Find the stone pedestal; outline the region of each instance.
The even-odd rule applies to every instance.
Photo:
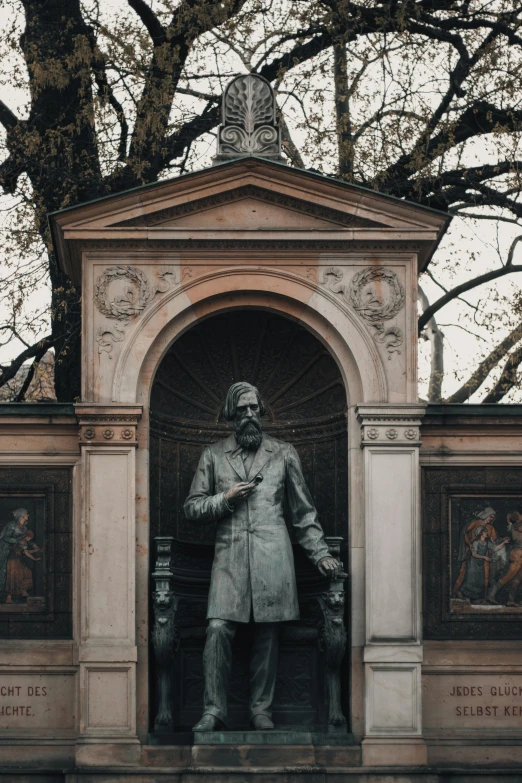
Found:
[[[365,737],[363,741],[363,764],[376,765],[413,764],[426,764],[426,747],[421,737],[421,666],[422,662],[421,623],[419,464],[419,428],[424,409],[421,405],[358,405],[357,414],[361,426],[362,446],[364,451],[366,628],[364,655],[365,689]]]
[[[77,405],[82,459],[82,500],[79,593],[80,620],[79,637],[79,733],[75,760],[80,765],[100,764],[103,758],[110,759],[111,764],[133,764],[139,760],[140,746],[136,737],[135,674],[136,660],[135,615],[135,469],[136,427],[141,415],[141,406]]]

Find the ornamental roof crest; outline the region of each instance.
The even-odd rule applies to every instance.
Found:
[[[219,128],[217,154],[214,159],[214,163],[220,163],[234,159],[251,156],[256,156],[279,162],[285,162],[281,154],[281,130],[276,119],[276,104],[274,92],[268,81],[259,75],[250,74],[239,76],[232,80],[225,89],[222,100],[222,123]]]

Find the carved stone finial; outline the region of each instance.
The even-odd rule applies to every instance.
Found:
[[[222,102],[222,123],[218,131],[218,149],[213,163],[220,163],[230,160],[254,155],[279,162],[285,162],[281,154],[281,131],[276,119],[276,104],[273,89],[267,80],[255,73],[236,77],[229,83],[224,92]]]

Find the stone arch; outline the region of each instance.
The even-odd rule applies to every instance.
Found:
[[[386,376],[382,361],[374,341],[355,313],[335,294],[298,275],[277,269],[259,270],[250,267],[221,270],[199,278],[189,285],[175,289],[156,303],[135,323],[116,366],[111,396],[113,402],[148,404],[154,374],[164,355],[176,339],[196,321],[230,309],[247,307],[271,310],[299,322],[327,346],[338,365],[344,382],[349,406],[361,402],[385,402],[388,395]]]

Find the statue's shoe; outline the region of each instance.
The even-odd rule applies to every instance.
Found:
[[[262,714],[258,714],[253,716],[251,721],[252,727],[257,731],[274,730],[274,724],[270,718],[266,715]]]
[[[219,731],[225,729],[226,727],[223,721],[211,714],[204,714],[195,726],[194,724],[193,731],[209,732],[214,731]]]

